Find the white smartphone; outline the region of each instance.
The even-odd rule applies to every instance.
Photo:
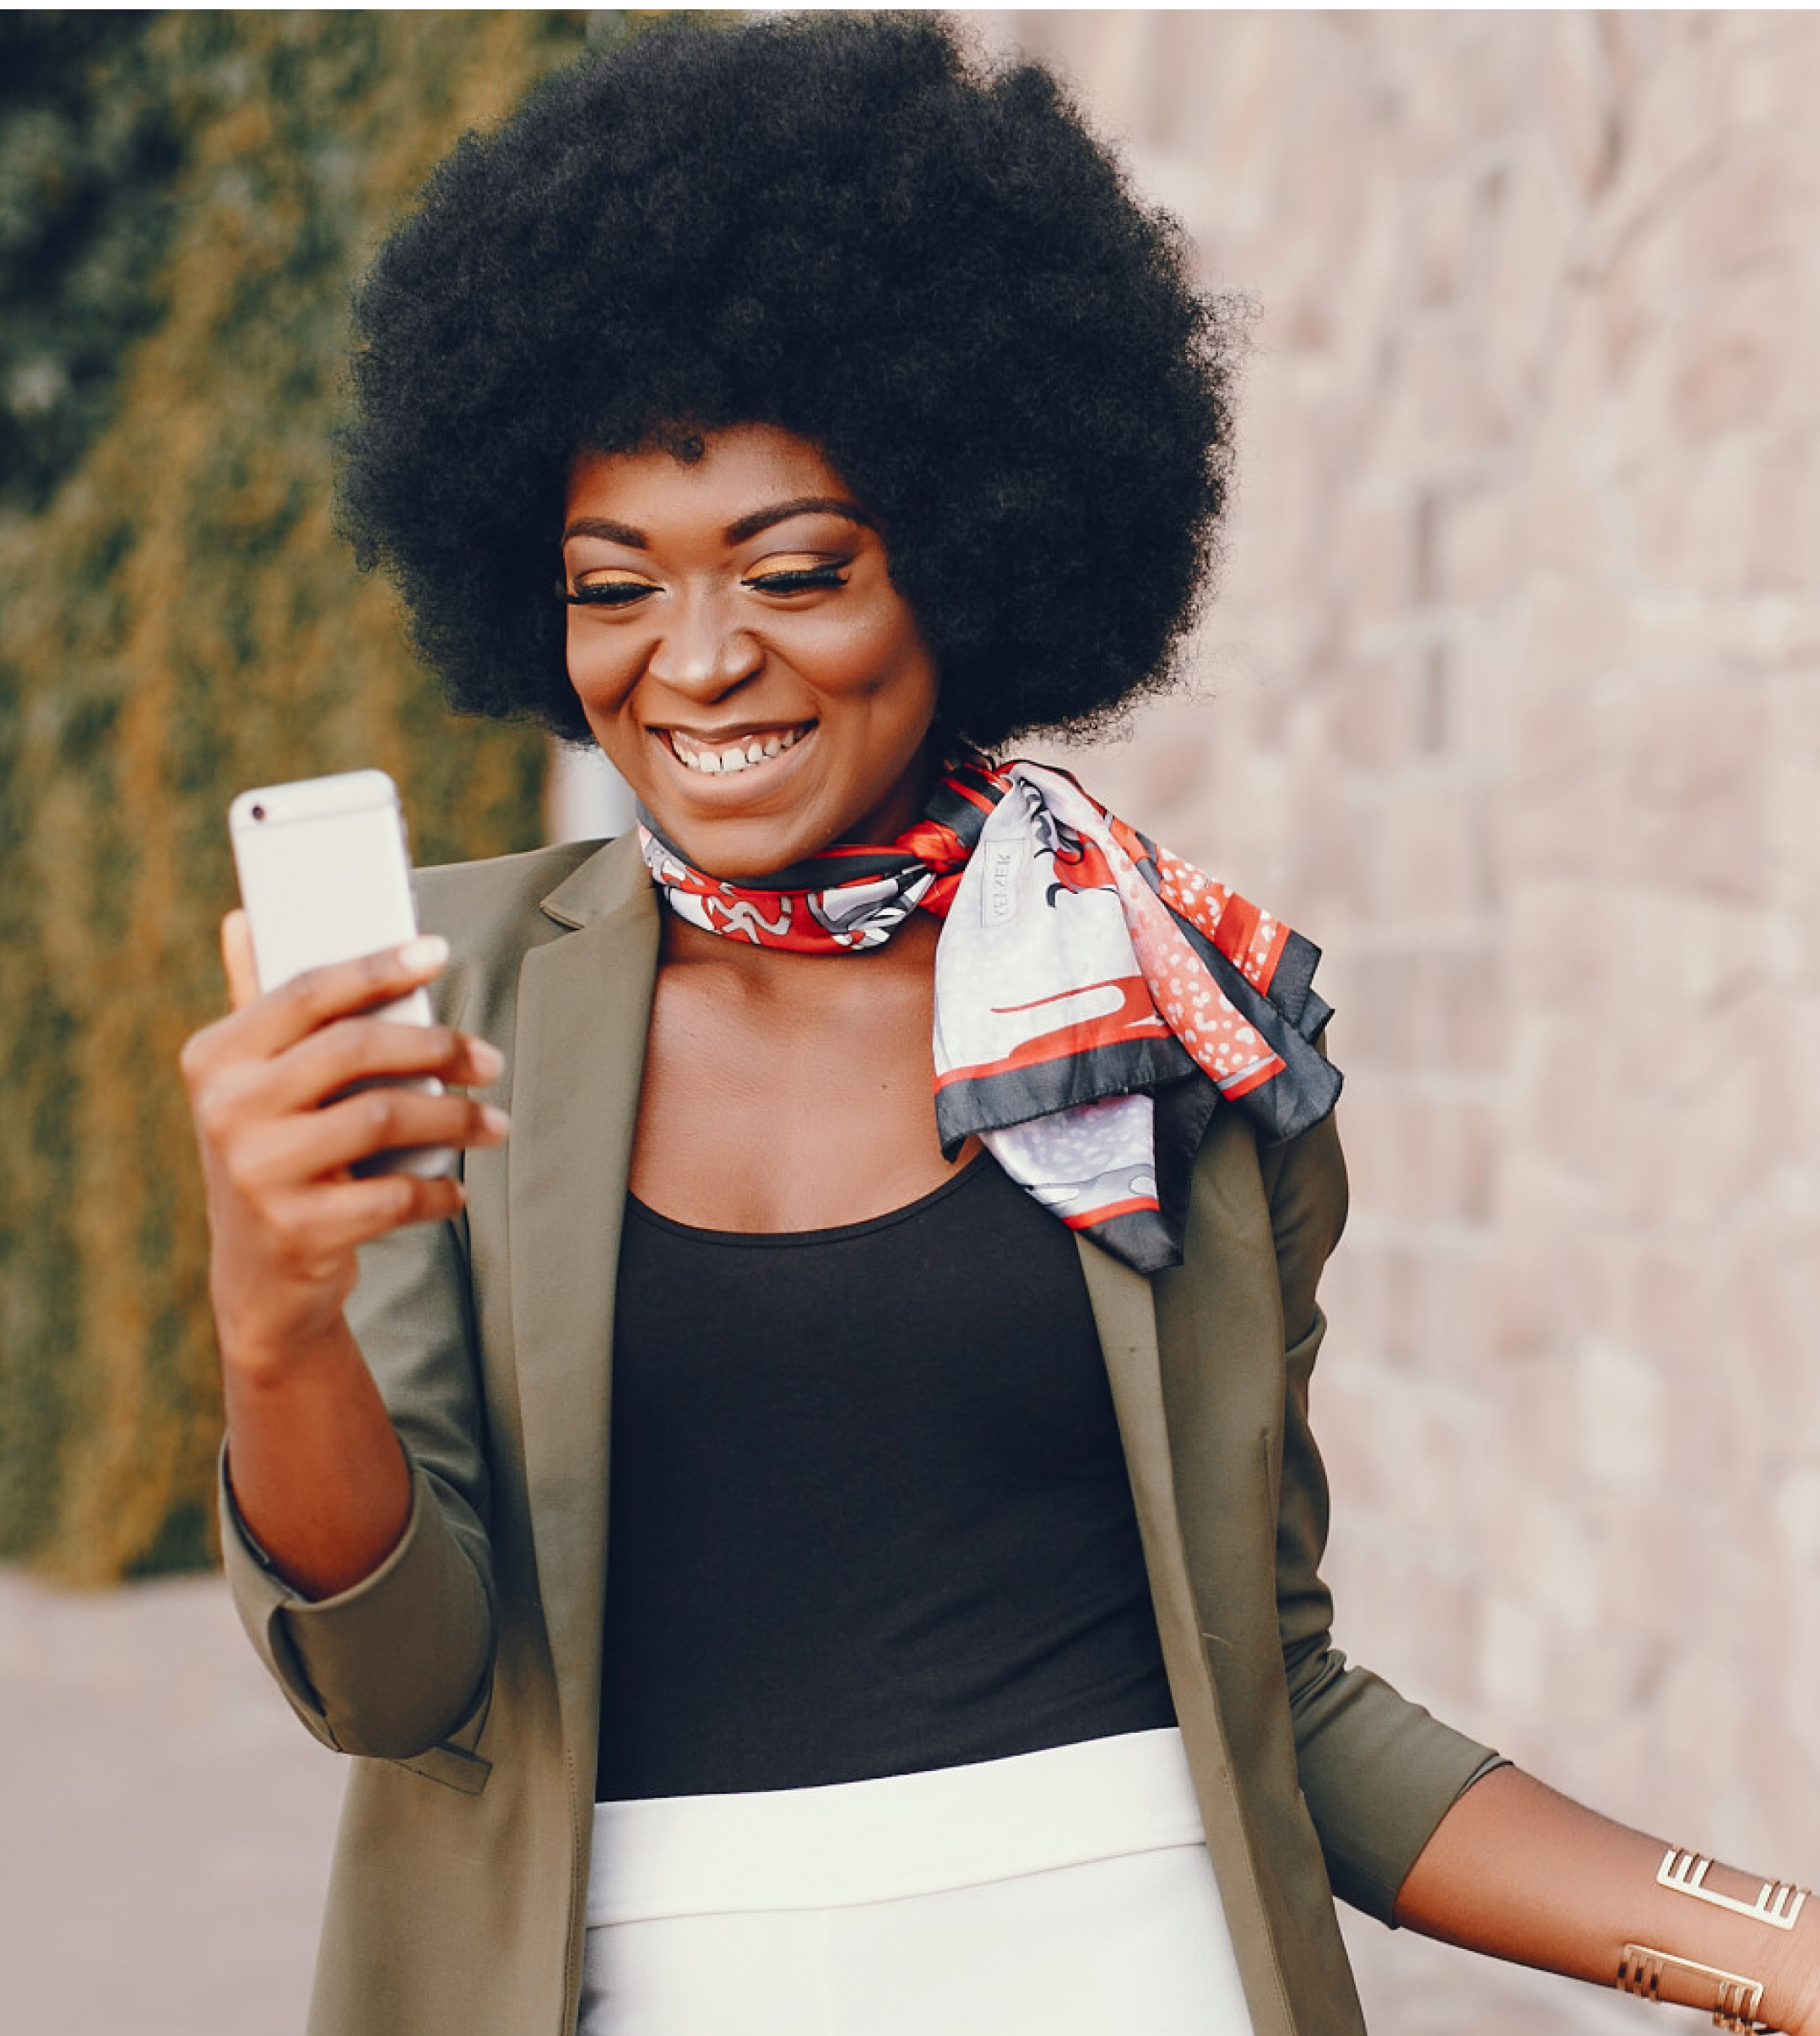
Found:
[[[403,944],[417,932],[404,823],[396,785],[382,771],[370,769],[255,788],[241,793],[230,806],[229,823],[242,903],[247,913],[259,988],[268,992],[309,969]],[[355,1169],[360,1173],[399,1170],[427,1178],[447,1173],[456,1161],[452,1147],[420,1147],[382,1153]],[[427,993],[423,988],[372,1010],[372,1016],[425,1026],[433,1019]],[[426,1093],[441,1094],[441,1082],[426,1076],[408,1083]]]

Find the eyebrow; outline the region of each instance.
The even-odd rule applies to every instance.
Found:
[[[814,495],[796,498],[751,512],[728,527],[723,533],[727,544],[739,544],[776,523],[804,513],[825,513],[836,515],[868,528],[874,528],[871,518],[850,501]]]
[[[805,513],[830,513],[872,529],[874,520],[852,501],[826,496],[802,496],[761,508],[735,521],[723,531],[723,542],[736,545],[777,523]],[[572,537],[592,537],[618,543],[636,550],[649,550],[651,542],[646,532],[609,518],[579,517],[566,524],[563,533],[564,543]]]

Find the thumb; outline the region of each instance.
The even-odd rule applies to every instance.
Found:
[[[221,956],[232,1008],[238,1011],[259,994],[249,923],[245,910],[235,909],[224,917],[220,930]]]

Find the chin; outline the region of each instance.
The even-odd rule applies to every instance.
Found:
[[[659,815],[658,826],[691,864],[706,875],[739,883],[760,881],[815,856],[829,841],[794,829],[785,830],[756,820],[746,822],[683,820],[677,824]]]

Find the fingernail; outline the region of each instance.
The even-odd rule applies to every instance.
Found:
[[[505,1111],[494,1106],[484,1106],[481,1112],[482,1123],[489,1133],[494,1136],[503,1138],[510,1129],[510,1118]]]
[[[505,1064],[503,1054],[489,1042],[474,1040],[469,1045],[469,1059],[479,1077],[483,1082],[490,1082],[502,1072]]]
[[[442,935],[419,935],[402,946],[397,952],[400,963],[408,969],[414,971],[439,967],[447,961],[450,950],[447,940]]]

